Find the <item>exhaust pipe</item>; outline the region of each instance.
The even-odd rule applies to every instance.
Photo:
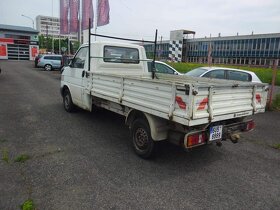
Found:
[[[232,134],[231,136],[230,134],[230,139],[232,142],[233,143],[238,143],[239,138],[240,140],[240,135],[238,134]]]

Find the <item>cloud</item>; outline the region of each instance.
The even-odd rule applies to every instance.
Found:
[[[170,1],[172,0],[110,0],[110,5],[111,11],[110,24],[99,28],[99,32],[113,35],[126,36],[133,38],[153,38],[155,29],[159,29],[159,35],[164,37],[164,39],[169,39],[169,34],[171,30],[182,29],[187,29],[196,31],[196,37],[200,37],[209,36],[209,34],[216,35],[220,32],[225,35],[233,35],[238,32],[244,34],[250,34],[253,30],[260,33],[280,32],[280,0],[182,0]],[[31,22],[21,17],[21,13],[35,18],[38,15],[52,15],[51,1],[43,1],[38,4],[38,0],[32,0],[24,1],[24,5],[18,6],[22,4],[22,0],[0,0],[0,12],[1,16],[0,23],[7,24],[21,25],[26,26]],[[54,15],[58,16],[59,1],[54,1]],[[7,11],[13,11],[12,13]]]

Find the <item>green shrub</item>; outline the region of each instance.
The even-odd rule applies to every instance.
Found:
[[[9,161],[9,153],[7,149],[3,149],[2,152],[2,160],[6,162],[7,164]]]
[[[280,111],[280,94],[277,94],[274,99],[272,103],[272,108],[276,110]]]
[[[27,200],[21,205],[21,209],[24,210],[34,210],[35,208],[33,201],[34,200],[29,199]]]
[[[23,163],[27,160],[30,159],[30,156],[25,154],[21,154],[23,155],[17,156],[14,160],[14,162],[19,162]]]

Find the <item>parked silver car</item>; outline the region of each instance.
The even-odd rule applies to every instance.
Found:
[[[242,81],[247,81],[251,82],[262,83],[261,81],[254,72],[238,69],[229,68],[219,67],[201,67],[194,69],[186,73],[185,75],[189,76],[198,77],[203,77],[220,79],[224,79]]]
[[[63,66],[63,62],[62,55],[44,55],[40,58],[39,58],[37,66],[39,67],[43,67],[46,71],[51,71],[53,69],[59,69]]]

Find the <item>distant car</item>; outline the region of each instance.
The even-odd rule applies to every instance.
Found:
[[[160,61],[155,61],[155,65],[156,73],[163,73],[168,74],[179,75],[183,75],[177,71],[172,67],[165,63]],[[148,61],[148,71],[151,72],[152,72],[152,61]]]
[[[44,55],[40,58],[39,58],[37,66],[39,67],[43,67],[46,71],[50,71],[54,69],[59,69],[63,66],[63,62],[62,55]]]
[[[35,61],[35,68],[39,67],[38,66],[38,60],[44,55],[42,54],[38,54],[35,58],[34,63]]]
[[[246,81],[251,82],[262,83],[255,73],[250,71],[238,69],[229,68],[219,67],[200,67],[195,69],[194,69],[186,73],[185,75],[195,77],[203,77],[221,79],[233,80],[242,81]]]

